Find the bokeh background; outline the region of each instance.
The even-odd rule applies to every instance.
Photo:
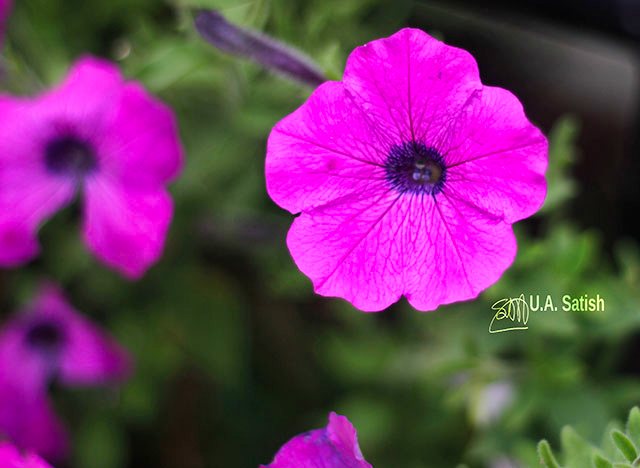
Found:
[[[11,17],[3,62],[3,87],[16,94],[33,94],[57,82],[77,56],[88,52],[117,61],[127,76],[140,81],[175,109],[188,159],[184,174],[172,187],[177,209],[163,260],[140,281],[132,284],[97,264],[79,241],[78,206],[63,211],[41,229],[43,256],[23,269],[0,272],[0,320],[26,302],[41,278],[59,281],[76,307],[110,330],[136,357],[136,373],[122,389],[53,389],[56,408],[71,429],[74,449],[68,467],[243,468],[269,462],[279,447],[293,435],[324,424],[331,409],[348,416],[358,429],[361,449],[375,467],[538,467],[535,445],[542,436],[557,444],[561,428],[569,423],[588,440],[599,441],[609,421],[623,418],[640,399],[640,254],[638,246],[640,198],[637,126],[639,13],[633,0],[497,1],[422,2],[370,0],[90,0],[17,0]],[[292,218],[266,197],[263,174],[266,139],[273,124],[302,103],[311,90],[244,61],[219,53],[198,37],[193,26],[194,7],[217,8],[233,22],[268,33],[308,53],[334,79],[340,78],[346,57],[354,47],[412,24],[471,52],[477,57],[484,83],[510,88],[521,98],[530,117],[551,140],[548,199],[541,213],[517,224],[518,259],[498,283],[474,301],[447,306],[430,313],[414,312],[404,300],[382,313],[362,314],[343,301],[314,296],[310,282],[295,268],[283,240]],[[607,309],[599,313],[532,312],[528,331],[488,334],[494,301],[523,293],[560,298],[563,294],[603,296]]]

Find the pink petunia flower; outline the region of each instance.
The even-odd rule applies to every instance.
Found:
[[[332,412],[329,416],[329,421],[326,428],[313,430],[299,435],[290,440],[279,450],[271,464],[267,465],[261,465],[262,468],[371,468],[370,464],[364,459],[358,444],[356,431],[347,418]]]
[[[59,87],[36,98],[0,97],[0,266],[17,266],[35,257],[39,250],[36,234],[41,223],[66,205],[80,192],[83,206],[83,237],[90,250],[103,262],[130,278],[138,278],[161,256],[173,209],[166,185],[179,174],[182,164],[182,152],[174,116],[169,108],[149,95],[139,83],[124,81],[115,65],[97,58],[85,57],[77,62]]]
[[[403,29],[392,36],[360,46],[350,54],[342,82],[327,82],[318,87],[303,106],[279,122],[269,136],[266,163],[267,192],[278,205],[299,216],[294,220],[286,241],[296,265],[311,279],[317,294],[344,298],[363,311],[381,311],[404,295],[417,310],[432,310],[443,304],[474,298],[483,290],[497,281],[516,256],[516,243],[511,224],[538,211],[546,194],[547,141],[543,134],[527,120],[519,100],[506,90],[481,84],[476,62],[468,52],[446,45],[417,29]]]
[[[28,453],[24,456],[12,445],[6,442],[0,442],[0,468],[51,468],[49,464],[33,453]]]
[[[132,365],[130,356],[124,349],[70,306],[61,293],[55,286],[48,284],[43,286],[34,300],[23,313],[19,314],[0,331],[0,381],[17,381],[27,388],[44,389],[51,379],[55,378],[58,383],[69,386],[99,385],[125,380],[130,374]]]
[[[61,385],[70,386],[102,385],[121,381],[131,375],[131,357],[116,342],[107,336],[70,306],[56,287],[46,284],[28,309],[9,322],[0,333],[0,438],[3,434],[21,448],[32,450],[51,460],[60,460],[66,456],[68,446],[66,432],[54,412],[47,398],[47,388],[52,379]]]

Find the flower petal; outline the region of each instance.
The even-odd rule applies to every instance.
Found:
[[[38,456],[33,453],[28,453],[23,456],[16,447],[7,442],[0,442],[0,466],[4,468],[52,468],[47,463]]]
[[[474,298],[484,289],[494,283],[515,258],[516,245],[511,226],[502,220],[467,203],[451,200],[441,193],[437,197],[401,195],[390,192],[377,199],[366,197],[356,200],[352,198],[302,214],[295,220],[289,232],[287,243],[296,264],[313,282],[315,291],[321,295],[342,297],[362,311],[380,311],[404,295],[417,310],[434,310],[439,305]]]
[[[154,263],[158,260],[162,253],[173,210],[172,201],[165,189],[139,191],[122,185],[105,177],[96,177],[86,182],[83,232],[85,241],[93,253],[108,265],[116,269],[126,276],[133,279],[138,278]]]
[[[4,435],[21,449],[33,451],[49,460],[56,461],[63,460],[68,454],[68,443],[66,431],[54,412],[46,398],[46,394],[41,392],[25,392],[21,386],[16,387],[9,383],[0,381],[0,434]]]
[[[353,93],[360,106],[400,144],[409,141],[418,141],[438,148],[447,137],[450,124],[474,93],[482,87],[475,59],[466,51],[446,45],[418,29],[405,28],[390,37],[373,41],[355,49],[348,58],[343,79],[346,88]]]
[[[62,127],[71,126],[74,131],[87,139],[93,140],[96,136],[100,136],[106,126],[114,117],[123,92],[124,81],[117,67],[109,61],[86,55],[75,62],[62,83],[54,89],[36,98],[24,101],[32,102],[38,106],[38,112],[33,114],[31,119]]]
[[[406,257],[409,261],[405,264],[404,281],[404,294],[412,306],[421,311],[435,310],[439,305],[475,298],[483,290],[497,281],[514,260],[517,247],[512,227],[500,218],[479,210],[472,205],[450,199],[442,192],[435,199],[431,198],[412,210],[413,220],[405,226],[404,239]]]
[[[356,467],[366,468],[372,466],[365,461],[359,446],[357,436],[356,430],[347,417],[331,412],[329,416],[329,423],[327,427],[327,436],[334,446],[341,452],[351,457],[357,462]]]
[[[480,96],[461,114],[456,134],[452,138],[445,153],[447,168],[447,191],[453,197],[463,199],[512,223],[532,215],[542,206],[546,192],[545,171],[547,166],[548,152],[547,140],[541,132],[529,122],[518,99],[506,89],[485,86]]]
[[[362,193],[343,198],[338,201],[301,214],[294,222],[287,237],[287,243],[293,258],[300,270],[312,280],[316,293],[326,296],[341,297],[349,301],[356,307],[365,311],[379,311],[398,300],[403,291],[402,278],[403,245],[395,241],[395,237],[401,227],[407,214],[403,196],[387,190],[371,187],[371,193]]]
[[[33,258],[38,252],[37,230],[43,222],[73,199],[75,188],[73,181],[59,178],[47,173],[43,153],[43,140],[38,137],[45,134],[40,124],[31,118],[35,106],[18,99],[0,98],[0,266],[16,266]]]
[[[57,365],[57,359],[47,359],[39,353],[34,351],[28,346],[26,337],[28,332],[29,321],[19,316],[4,326],[0,335],[0,382],[13,382],[16,387],[20,386],[27,392],[46,392],[50,377],[52,372]]]
[[[156,188],[174,179],[182,168],[183,158],[176,121],[170,108],[147,93],[143,87],[137,83],[127,83],[122,90],[116,113],[104,129],[105,137],[98,142],[98,152],[101,156],[101,170],[107,173],[129,187],[144,188]]]
[[[332,412],[329,417],[329,422],[326,428],[313,430],[294,437],[281,448],[276,455],[273,462],[262,468],[371,468],[370,464],[364,460],[358,444],[356,431],[347,418]]]
[[[383,166],[388,150],[392,144],[391,140],[354,104],[352,98],[341,83],[327,82],[317,88],[304,105],[276,125],[269,136],[265,172],[268,193],[277,204],[293,213],[321,205],[332,200],[364,189],[374,180],[382,180],[384,176]]]

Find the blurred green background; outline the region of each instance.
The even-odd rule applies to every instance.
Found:
[[[640,253],[637,243],[609,226],[583,223],[581,199],[592,189],[576,176],[584,156],[578,141],[583,120],[580,115],[553,117],[553,125],[541,122],[551,141],[548,200],[540,214],[515,226],[520,250],[516,261],[499,282],[475,301],[445,306],[432,313],[416,313],[404,300],[380,314],[362,314],[343,301],[314,296],[310,283],[294,266],[283,241],[292,217],[275,206],[266,195],[263,174],[266,139],[273,124],[300,105],[311,91],[244,61],[221,54],[198,37],[192,25],[194,6],[215,8],[240,25],[264,31],[308,53],[332,78],[340,78],[346,57],[354,47],[420,21],[420,7],[408,1],[356,0],[272,0],[237,2],[229,0],[18,0],[9,22],[4,88],[18,94],[33,94],[57,82],[80,54],[91,53],[117,61],[127,76],[141,82],[175,109],[187,155],[186,171],[172,187],[177,209],[163,260],[138,283],[130,283],[102,267],[85,250],[79,238],[77,206],[61,212],[41,229],[43,256],[23,269],[0,272],[0,314],[5,318],[27,300],[41,278],[59,281],[76,307],[106,327],[136,357],[136,375],[121,389],[53,389],[55,404],[74,437],[70,467],[116,467],[253,467],[270,461],[279,447],[295,434],[324,425],[331,409],[348,416],[357,428],[364,457],[376,467],[538,467],[535,446],[542,436],[556,443],[562,427],[570,423],[587,439],[598,440],[610,419],[622,419],[640,397],[640,367],[637,363],[640,335]],[[532,312],[528,331],[488,334],[494,301],[523,294],[603,296],[607,309],[599,313]],[[446,32],[428,25],[425,29],[447,40]]]

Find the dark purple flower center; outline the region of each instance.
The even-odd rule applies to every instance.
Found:
[[[392,147],[385,163],[386,178],[393,188],[401,193],[425,194],[434,195],[442,191],[446,177],[446,169],[443,158],[436,149],[414,141]]]
[[[97,161],[95,153],[91,145],[87,142],[74,136],[63,136],[52,140],[45,146],[45,162],[47,170],[52,173],[63,175],[78,176],[82,176],[94,170],[97,165]]]
[[[64,332],[58,323],[50,320],[45,320],[41,321],[38,321],[30,325],[25,335],[25,343],[31,348],[44,353],[49,354],[57,352],[61,347],[65,340]]]

